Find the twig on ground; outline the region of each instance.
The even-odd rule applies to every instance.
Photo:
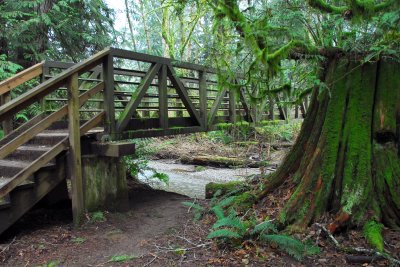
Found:
[[[146,267],[153,263],[158,257],[158,256],[152,253],[149,254],[153,256],[153,259],[147,263],[142,266],[142,267]]]
[[[16,241],[16,237],[14,237],[12,241],[5,247],[1,250],[0,254],[4,253],[5,251],[9,249],[12,244]]]
[[[397,265],[400,265],[400,260],[394,258],[387,253],[385,252],[381,252],[371,249],[362,248],[358,247],[351,248],[340,245],[339,243],[333,236],[326,228],[326,227],[321,224],[317,223],[315,223],[315,225],[322,229],[328,236],[339,250],[350,253],[362,253],[373,254],[379,257],[382,257]]]

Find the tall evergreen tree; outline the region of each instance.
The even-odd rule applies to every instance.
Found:
[[[0,54],[7,56],[8,60],[24,66],[28,66],[45,58],[56,59],[54,60],[66,59],[77,61],[111,44],[111,37],[113,22],[112,11],[106,5],[103,0],[22,0],[18,1],[2,0],[0,3],[0,22],[3,26],[0,30]]]

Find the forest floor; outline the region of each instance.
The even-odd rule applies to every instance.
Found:
[[[193,220],[193,211],[182,205],[182,201],[193,201],[193,199],[172,193],[143,188],[131,187],[130,192],[130,211],[123,213],[98,212],[88,215],[83,226],[77,229],[72,226],[71,209],[69,203],[51,208],[38,208],[28,213],[0,238],[0,266],[166,266],[388,266],[389,262],[381,259],[368,263],[362,261],[354,264],[349,263],[349,255],[352,260],[360,258],[339,251],[319,227],[313,225],[302,234],[294,235],[301,240],[307,240],[320,248],[321,253],[306,257],[301,261],[297,261],[274,245],[261,245],[256,242],[248,242],[236,247],[232,247],[218,243],[206,238],[215,219],[211,214],[207,214],[199,221]],[[191,155],[208,154],[215,155],[248,157],[258,153],[259,147],[221,146],[203,139],[193,142],[197,136],[172,138],[153,139],[148,149],[153,149],[154,158],[173,158],[177,159],[187,152]],[[335,237],[340,244],[347,247],[368,247],[360,231],[350,230]],[[286,200],[287,193],[283,190],[270,195],[264,209],[260,211],[271,217],[275,216]],[[400,257],[400,233],[384,228],[385,241],[393,256]],[[288,149],[284,148],[270,154],[270,160],[279,162]],[[206,208],[209,204],[209,200],[195,200]]]

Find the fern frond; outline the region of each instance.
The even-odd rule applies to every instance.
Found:
[[[261,223],[257,225],[256,225],[251,233],[252,234],[263,234],[265,232],[272,231],[273,233],[277,233],[278,231],[275,225],[270,221],[265,221]]]
[[[228,229],[220,229],[215,231],[214,231],[210,233],[210,234],[206,237],[210,239],[215,238],[235,238],[239,239],[243,237],[238,233]]]
[[[212,209],[212,210],[218,219],[226,218],[225,217],[225,215],[223,210],[221,206],[217,205],[218,206],[214,206]]]
[[[224,207],[228,206],[234,202],[236,198],[236,196],[231,196],[229,197],[224,199],[220,201],[217,205],[222,206],[220,207]]]
[[[239,218],[232,218],[226,217],[217,221],[212,227],[214,229],[218,228],[223,227],[235,228],[239,230],[244,231],[246,230],[246,228],[240,220]]]
[[[300,261],[307,254],[306,251],[306,246],[300,241],[296,239],[289,236],[283,235],[265,235],[265,234],[260,236],[261,241],[271,242],[275,243],[279,248],[295,258],[296,259]]]

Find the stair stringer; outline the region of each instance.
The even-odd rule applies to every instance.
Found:
[[[33,187],[25,188],[17,188],[10,192],[10,207],[0,210],[0,233],[2,233],[10,227],[36,204],[56,187],[61,182],[66,178],[66,157],[64,152],[56,158],[56,167],[49,170],[40,170],[35,173],[35,184]]]

